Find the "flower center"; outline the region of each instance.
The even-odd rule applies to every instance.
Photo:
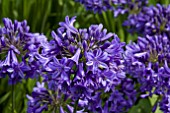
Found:
[[[154,51],[151,51],[149,59],[150,62],[155,63],[158,61],[158,55],[156,50],[152,50]]]

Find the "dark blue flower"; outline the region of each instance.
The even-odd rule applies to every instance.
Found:
[[[102,13],[102,11],[110,10],[114,9],[112,7],[111,1],[105,0],[76,0],[74,1],[79,2],[85,6],[86,10],[91,10],[95,13]]]
[[[115,18],[116,17],[120,14],[126,14],[124,13],[134,14],[138,13],[143,7],[147,6],[148,2],[148,0],[113,0],[111,1],[115,4],[114,13]]]
[[[50,70],[48,70],[53,72],[53,76],[51,77],[55,78],[59,76],[61,76],[61,79],[66,80],[70,79],[69,78],[67,73],[70,69],[71,68],[67,66],[67,58],[64,58],[59,61],[58,59],[54,58],[53,59],[54,62],[50,62],[48,65],[48,68],[49,66]]]
[[[68,66],[68,59],[65,57],[59,60],[57,58],[53,58],[45,67],[46,72],[47,72],[49,73],[44,75],[45,79],[44,80],[49,82],[50,89],[52,89],[56,90],[56,88],[59,89],[65,89],[62,86],[63,83],[66,82],[68,86],[70,83],[70,75],[71,77],[70,73],[71,67]]]
[[[124,71],[123,49],[124,43],[120,42],[120,39],[115,34],[111,33],[107,33],[107,29],[103,29],[103,24],[96,25],[92,25],[87,29],[79,29],[75,28],[73,24],[75,21],[75,16],[69,20],[68,15],[65,19],[65,22],[61,22],[59,25],[61,26],[54,32],[53,30],[51,34],[53,38],[49,43],[43,43],[42,48],[38,55],[36,55],[36,59],[42,64],[43,76],[44,80],[48,85],[49,89],[55,92],[59,90],[65,95],[69,95],[73,106],[76,101],[79,102],[78,106],[87,110],[92,110],[91,106],[88,106],[93,99],[93,94],[110,92],[114,91],[115,87],[121,84],[122,80],[126,78]],[[103,106],[98,107],[103,110]],[[63,108],[61,108],[61,111],[64,111]]]
[[[3,21],[4,25],[5,26],[0,28],[0,55],[1,53],[0,62],[0,77],[5,77],[6,74],[7,76],[8,74],[10,83],[15,83],[25,77],[25,72],[31,71],[31,63],[35,52],[38,52],[38,49],[41,44],[42,38],[39,37],[42,37],[38,34],[34,34],[29,32],[29,26],[27,26],[27,21],[25,21],[19,22],[15,20],[13,24],[10,19],[4,17]],[[25,61],[29,60],[29,63]]]
[[[32,96],[27,95],[28,101],[29,99],[28,104],[27,113],[40,113],[45,110],[48,110],[48,105],[52,103],[52,99],[49,92],[48,91],[44,86],[44,83],[40,84],[41,83],[37,82],[37,87],[34,88],[32,94]]]
[[[140,84],[140,90],[144,93],[148,92],[148,94],[146,95],[141,95],[144,96],[151,96],[154,94],[155,94],[164,98],[164,96],[169,95],[169,89],[170,85],[169,83],[170,79],[169,78],[170,70],[169,66],[170,60],[170,43],[169,39],[167,35],[157,35],[151,36],[147,35],[147,36],[142,38],[140,37],[138,38],[138,42],[136,43],[132,43],[132,42],[126,46],[126,53],[125,55],[127,72],[136,79],[137,79]],[[159,99],[158,102],[162,100],[160,99]]]
[[[155,6],[143,7],[141,11],[139,13],[135,14],[131,14],[128,18],[128,20],[124,22],[124,25],[128,27],[129,28],[129,32],[133,33],[137,33],[143,35],[150,35],[161,34],[165,34],[169,35],[170,27],[170,23],[169,21],[170,17],[169,12],[170,14],[170,5],[166,6],[158,4]]]
[[[89,103],[88,109],[91,111],[96,112],[106,113],[111,112],[118,113],[123,112],[127,112],[129,108],[131,108],[134,104],[136,100],[137,92],[135,89],[135,85],[136,85],[134,81],[133,80],[128,78],[121,81],[122,86],[121,86],[118,88],[113,88],[110,90],[106,92],[100,92],[92,93],[95,95],[92,95],[90,100]]]
[[[134,12],[133,13],[140,11],[140,10],[142,6],[146,6],[148,2],[148,0],[74,0],[77,2],[81,2],[79,3],[83,4],[86,9],[86,10],[90,10],[94,12],[95,13],[102,13],[104,11],[110,10],[114,12],[114,16],[116,17],[120,14],[124,14],[128,12],[130,13]]]
[[[67,111],[69,111],[68,113],[73,113],[74,109],[72,106],[72,103],[70,103],[71,95],[62,95],[64,94],[61,90],[57,90],[55,93],[51,90],[47,88],[46,88],[44,83],[41,83],[37,82],[37,86],[33,88],[33,91],[31,96],[27,95],[28,101],[29,99],[28,104],[27,113],[42,113],[44,111],[48,111],[46,110],[53,112],[59,111],[61,113],[67,113]],[[84,110],[83,108],[82,110],[78,110],[75,112],[79,113],[83,113],[82,112],[85,113],[86,112],[83,112]],[[87,104],[81,100],[77,103],[83,105],[83,104]],[[74,103],[73,104],[74,106]]]
[[[160,106],[160,110],[161,110],[165,113],[166,113],[170,112],[170,95],[169,94],[165,94],[167,95],[164,95],[160,103],[159,102]]]
[[[100,49],[96,50],[92,51],[94,52],[88,52],[86,56],[87,58],[87,60],[86,65],[90,67],[92,69],[88,69],[90,70],[94,73],[92,74],[97,74],[95,73],[100,72],[99,69],[108,69],[109,68],[107,64],[105,63],[104,62],[108,60],[109,60],[108,55],[108,53],[106,52],[102,52],[102,50]]]

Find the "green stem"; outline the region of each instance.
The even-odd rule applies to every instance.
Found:
[[[15,104],[14,101],[15,101],[14,98],[15,98],[14,87],[13,80],[12,82],[12,113],[14,113]]]
[[[53,111],[53,113],[57,113],[56,110],[57,112],[57,108],[55,107]]]
[[[77,109],[77,107],[79,99],[78,98],[75,102],[74,106],[74,110],[73,113],[76,113]]]

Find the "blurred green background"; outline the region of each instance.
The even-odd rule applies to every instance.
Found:
[[[27,20],[29,25],[32,32],[37,32],[45,34],[49,39],[51,31],[57,29],[59,21],[64,21],[65,16],[68,15],[71,17],[73,16],[77,16],[77,20],[75,24],[76,27],[81,28],[86,28],[90,26],[92,24],[97,24],[102,23],[106,29],[110,32],[114,32],[115,33],[120,37],[121,41],[124,41],[128,43],[130,40],[134,40],[138,39],[136,34],[130,35],[132,34],[127,33],[126,28],[122,27],[122,25],[123,21],[127,19],[127,15],[122,15],[116,18],[113,17],[113,13],[109,11],[105,12],[101,14],[93,14],[93,12],[87,11],[84,8],[81,4],[74,2],[74,0],[0,0],[0,26],[4,26],[2,24],[2,18],[7,17],[13,20],[19,20],[17,21]],[[26,94],[31,94],[33,86],[34,86],[36,82],[35,81],[37,80],[33,80],[29,79],[29,80],[24,81],[15,85],[15,113],[26,113],[27,103]],[[12,86],[8,85],[8,80],[9,79],[5,78],[4,79],[0,79],[0,113],[11,113],[12,103]],[[156,100],[156,99],[155,95],[152,99],[140,99],[136,102],[136,106],[135,106],[128,112],[131,113],[151,113],[151,108]],[[170,0],[149,0],[149,4],[154,4],[159,3],[167,5],[170,3]],[[156,113],[162,113],[158,109]]]

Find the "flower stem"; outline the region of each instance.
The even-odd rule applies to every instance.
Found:
[[[12,82],[12,113],[14,113],[15,104],[14,101],[15,101],[14,98],[15,98],[14,87],[13,80]]]
[[[74,109],[73,113],[76,113],[77,109],[77,104],[78,106],[79,97],[75,102],[74,107]]]
[[[53,111],[53,113],[57,113],[56,110],[57,112],[57,108],[55,107]]]

